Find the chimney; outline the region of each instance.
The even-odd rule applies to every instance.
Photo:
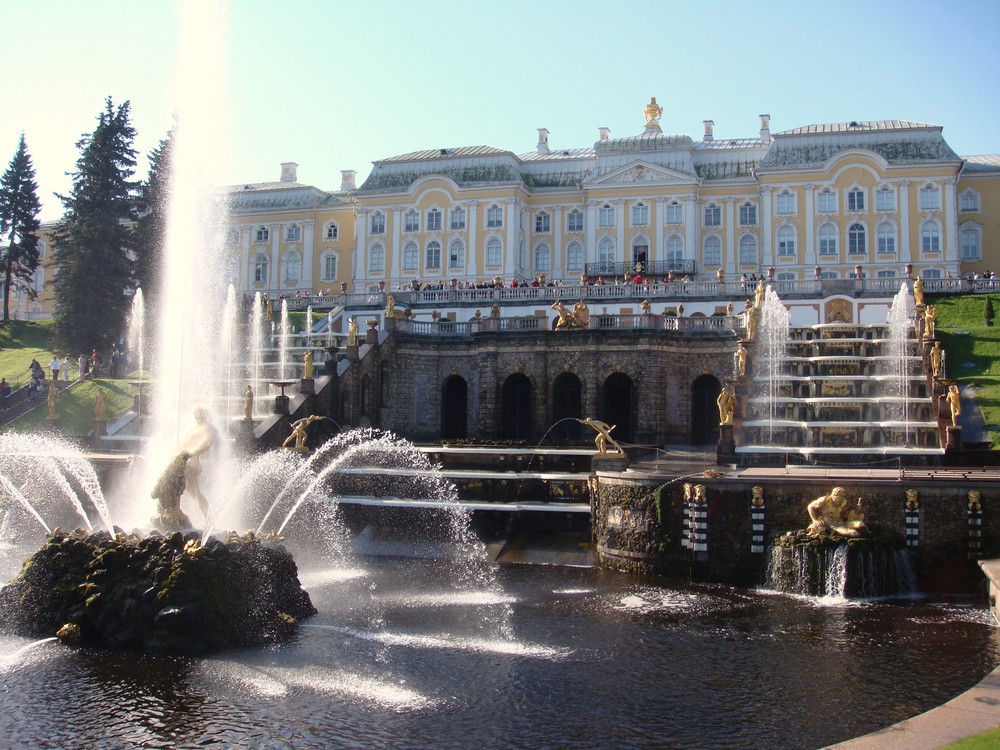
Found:
[[[713,134],[714,124],[714,120],[704,120],[704,132],[703,141],[707,142],[711,142],[714,138]]]
[[[342,179],[341,186],[341,191],[351,191],[356,190],[356,176],[357,172],[354,170],[341,170]]]
[[[281,163],[281,173],[280,182],[289,182],[293,183],[297,182],[297,170],[298,164],[293,162]]]
[[[760,140],[766,143],[770,143],[772,141],[769,126],[770,114],[760,114],[759,116],[761,125],[760,132]]]
[[[606,127],[599,127],[599,137],[600,141],[605,141],[609,140],[610,133],[610,129]]]
[[[541,155],[549,153],[548,141],[549,131],[545,128],[537,128],[538,136],[537,153]]]

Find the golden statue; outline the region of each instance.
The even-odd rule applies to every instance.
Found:
[[[355,316],[351,316],[348,321],[348,327],[347,342],[348,346],[358,346],[358,322]]]
[[[747,340],[752,340],[755,338],[757,322],[760,314],[758,310],[751,307],[745,311],[745,320],[746,336]]]
[[[973,490],[968,493],[968,507],[969,511],[976,513],[981,511],[981,492],[978,490]]]
[[[384,316],[387,318],[391,318],[395,317],[395,300],[393,294],[386,294],[386,304],[384,312]]]
[[[624,449],[612,438],[610,433],[615,429],[616,425],[609,425],[605,422],[587,417],[586,419],[577,419],[580,423],[591,427],[598,433],[594,440],[600,454],[604,455],[608,454],[608,445],[610,444],[616,453],[625,454]]]
[[[935,305],[927,305],[924,311],[924,338],[934,338],[935,334],[936,317],[937,315]]]
[[[905,491],[906,500],[905,505],[906,509],[911,511],[919,509],[919,490],[910,488]]]
[[[189,458],[189,454],[182,450],[168,465],[157,481],[151,493],[151,497],[157,500],[157,515],[152,518],[153,525],[164,531],[175,531],[191,529],[192,524],[189,518],[180,508],[180,501],[186,486],[186,464]]]
[[[917,276],[913,285],[913,292],[914,300],[916,305],[924,305],[924,285],[920,276]]]
[[[578,328],[587,328],[589,325],[590,316],[588,307],[582,299],[574,305],[573,316],[574,320]]]
[[[644,313],[649,313],[651,310],[651,303],[649,299],[643,299],[641,303],[640,302],[640,307]]]
[[[95,396],[94,405],[94,409],[95,419],[99,421],[105,421],[106,405],[106,395],[103,388],[99,388]]]
[[[725,283],[725,274],[724,269],[720,267],[716,272],[717,282],[721,283]]]
[[[831,536],[854,537],[860,536],[867,531],[862,510],[862,500],[859,496],[854,507],[849,507],[846,492],[843,487],[834,487],[828,495],[823,495],[808,504],[807,509],[811,522],[807,529],[808,534],[816,536],[823,535]]]
[[[655,97],[651,97],[650,102],[642,109],[646,122],[645,128],[650,129],[655,129],[659,127],[659,121],[662,115],[663,111],[662,107],[658,105]]]
[[[739,342],[736,354],[736,364],[737,374],[740,378],[746,376],[747,351],[743,343],[744,342]]]
[[[564,303],[560,300],[556,300],[549,308],[555,310],[557,314],[557,318],[555,322],[555,330],[560,330],[574,327],[573,320],[571,312],[566,309]]]
[[[292,423],[292,431],[282,444],[282,447],[288,447],[290,443],[294,442],[293,450],[301,452],[306,450],[305,448],[308,436],[307,431],[308,426],[314,422],[326,418],[321,415],[312,415],[299,419]]]
[[[244,418],[246,422],[253,422],[254,400],[254,393],[250,384],[248,384],[244,392]]]
[[[763,507],[765,503],[764,492],[764,487],[759,485],[752,486],[752,496],[751,503],[753,507],[758,508]]]
[[[314,378],[314,356],[312,351],[308,351],[303,355],[304,365],[304,370],[303,379],[310,380]]]
[[[48,419],[53,420],[58,419],[58,415],[56,409],[59,393],[57,384],[54,382],[50,382],[47,397]]]
[[[952,426],[957,426],[957,419],[961,412],[961,402],[959,388],[955,383],[949,386],[946,398],[949,406]]]
[[[720,425],[732,425],[736,407],[736,397],[732,390],[727,387],[723,387],[717,399],[717,405],[719,410],[720,420]]]
[[[762,306],[764,302],[766,294],[766,284],[764,279],[762,276],[759,280],[754,292],[754,297],[753,308],[759,310]]]
[[[930,351],[929,355],[930,359],[932,376],[937,379],[942,376],[942,367],[943,351],[940,345],[940,341],[935,341],[934,347]]]

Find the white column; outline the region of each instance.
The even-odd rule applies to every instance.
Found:
[[[913,249],[910,243],[910,222],[909,203],[908,180],[902,180],[899,184],[899,192],[898,199],[900,238],[899,236],[900,248],[900,258],[903,263],[912,262],[914,255]]]
[[[356,222],[357,230],[357,243],[355,255],[354,272],[354,278],[363,282],[367,279],[368,270],[367,255],[367,208],[359,208],[357,212],[357,218]],[[363,288],[367,288],[367,284],[362,283]],[[351,289],[352,293],[357,289]]]
[[[737,218],[735,212],[735,200],[732,196],[725,199],[726,211],[725,229],[726,233],[725,256],[722,260],[722,266],[726,274],[727,279],[731,279],[735,275],[736,269],[736,264],[735,260],[736,252],[736,248],[735,244],[737,231]]]
[[[477,240],[479,229],[477,222],[477,201],[470,201],[467,216],[467,233],[468,237],[466,263],[467,261],[467,272],[470,277],[474,277],[478,273]]]
[[[685,260],[694,260],[698,258],[699,233],[699,227],[700,223],[698,213],[699,209],[698,196],[692,194],[684,197],[685,229]]]
[[[394,278],[399,277],[401,266],[401,252],[402,206],[393,206],[391,215],[392,221],[392,241],[390,247],[386,248],[386,259],[385,278],[387,282],[387,288]]]
[[[313,276],[315,245],[314,239],[315,231],[315,221],[305,221],[300,223],[302,234],[302,252],[303,256],[302,277],[302,286],[307,289],[313,289]]]
[[[616,247],[622,250],[623,255],[622,258],[625,264],[625,276],[631,276],[631,247],[626,247],[625,220],[625,201],[618,198],[615,202],[616,230]]]
[[[511,199],[505,202],[505,216],[504,225],[506,229],[506,255],[504,267],[508,285],[513,276],[516,274],[517,254],[517,237],[519,233],[516,219],[518,218],[517,205],[515,200]]]
[[[267,288],[273,291],[281,289],[281,270],[279,261],[280,225],[274,224],[268,225],[271,244],[271,266],[272,272],[269,277],[269,282]]]
[[[240,249],[242,262],[241,263],[240,282],[241,290],[247,293],[253,292],[252,284],[253,272],[253,259],[256,255],[252,251],[251,242],[253,235],[253,227],[243,226],[240,229]]]
[[[585,266],[597,262],[596,233],[598,214],[598,207],[596,202],[589,202],[586,206],[585,233]]]
[[[819,264],[818,251],[818,244],[816,241],[814,225],[815,221],[814,203],[815,187],[810,184],[805,186],[805,214],[806,240],[802,257],[805,264],[812,262],[814,266]]]
[[[944,217],[943,257],[946,265],[950,265],[951,269],[957,269],[959,262],[959,248],[957,214],[956,179],[951,177],[944,179],[944,188],[942,198],[942,209]]]
[[[772,187],[761,187],[761,217],[762,239],[761,270],[774,265],[774,256],[772,224]]]
[[[652,219],[654,228],[652,241],[653,247],[650,248],[649,259],[651,263],[664,258],[665,254],[663,228],[665,217],[665,210],[666,202],[662,197],[655,201]]]

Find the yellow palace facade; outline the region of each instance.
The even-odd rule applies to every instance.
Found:
[[[339,190],[330,191],[297,182],[297,164],[283,164],[280,180],[224,188],[231,208],[226,229],[236,289],[242,293],[268,292],[271,297],[365,292],[441,285],[528,282],[539,277],[566,285],[635,276],[660,280],[667,275],[701,281],[765,275],[780,281],[918,276],[938,280],[1000,271],[1000,156],[959,157],[944,140],[941,126],[893,120],[805,126],[771,134],[769,115],[760,115],[759,131],[750,138],[716,139],[713,122],[706,119],[700,140],[661,129],[662,110],[653,98],[643,110],[642,130],[637,135],[615,138],[603,127],[590,147],[561,149],[550,143],[548,130],[539,128],[535,150],[520,154],[487,146],[429,149],[377,161],[360,187],[354,171],[345,170]],[[32,306],[36,314],[49,312],[49,293]]]

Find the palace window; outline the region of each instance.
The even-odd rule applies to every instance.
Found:
[[[369,272],[381,272],[384,270],[385,256],[385,252],[384,247],[380,244],[375,244],[370,248],[369,255]]]
[[[383,234],[385,231],[385,216],[381,211],[377,211],[371,216],[370,229],[370,234]]]
[[[268,280],[268,267],[269,265],[267,256],[263,254],[259,254],[255,257],[254,264],[254,282],[258,284],[266,284]]]
[[[683,223],[683,206],[676,201],[673,201],[666,206],[666,223],[671,224],[679,224]]]
[[[961,229],[959,234],[960,238],[960,260],[965,261],[977,261],[981,259],[981,231],[979,227],[970,222],[969,225],[964,225]]]
[[[430,241],[427,245],[426,249],[425,264],[426,269],[441,269],[441,244],[437,241]]]
[[[598,248],[598,259],[600,264],[606,265],[615,263],[616,257],[616,250],[614,240],[608,237],[604,237],[600,242]]]
[[[409,241],[404,245],[402,253],[402,270],[407,271],[416,271],[418,266],[418,247],[415,242]]]
[[[794,257],[796,254],[795,241],[795,231],[790,227],[785,226],[778,230],[777,235],[777,248],[779,257]]]
[[[335,252],[328,252],[323,255],[321,260],[322,276],[322,281],[329,282],[336,280],[337,276],[338,257]]]
[[[267,242],[269,239],[269,228],[262,226],[256,230],[255,237],[256,242]]]
[[[337,222],[330,222],[326,227],[324,235],[325,239],[330,240],[337,240],[339,236],[339,228]]]
[[[572,241],[567,247],[566,254],[566,268],[567,272],[581,272],[584,268],[584,254],[582,244],[576,241]]]
[[[970,189],[968,189],[962,193],[960,199],[960,211],[965,212],[978,212],[980,208],[979,194]]]
[[[611,227],[615,225],[615,209],[610,205],[605,203],[599,210],[599,214],[598,225],[601,227]]]
[[[649,224],[649,207],[643,203],[638,203],[632,207],[632,224],[636,226],[644,226]]]
[[[940,209],[940,191],[936,186],[928,185],[920,189],[919,197],[919,208],[922,210],[936,210]]]
[[[461,240],[455,239],[449,245],[449,269],[460,269],[464,268],[464,244]]]
[[[893,190],[887,187],[882,187],[876,191],[876,210],[885,212],[894,211],[896,207],[895,194]]]
[[[721,266],[721,242],[718,236],[712,235],[705,239],[703,252],[704,262],[706,266]]]
[[[665,259],[670,264],[680,264],[684,259],[684,244],[682,239],[677,235],[671,235],[666,241]]]
[[[535,215],[535,233],[546,233],[550,232],[550,216],[546,211],[542,211]]]
[[[796,197],[792,192],[785,190],[778,194],[776,204],[776,212],[780,215],[790,215],[796,213]]]
[[[498,228],[503,226],[503,209],[497,205],[493,204],[487,210],[487,228]]]
[[[442,224],[442,212],[438,209],[434,208],[427,212],[427,216],[426,227],[427,231],[436,231],[441,230]]]
[[[540,243],[535,247],[534,256],[534,270],[536,273],[541,272],[548,272],[550,268],[550,249],[547,243]]]
[[[741,226],[755,226],[757,223],[757,210],[756,206],[748,202],[740,205],[739,222]]]
[[[895,228],[890,222],[883,222],[877,226],[877,251],[881,254],[895,254],[896,250],[896,237]]]
[[[923,222],[921,229],[921,249],[923,253],[935,253],[940,252],[940,229],[937,223],[932,221]]]
[[[741,266],[754,266],[758,264],[758,245],[756,237],[751,234],[746,234],[740,239],[739,248],[739,261]]]
[[[567,218],[567,231],[572,232],[576,232],[583,231],[584,226],[583,213],[575,209],[568,213]]]
[[[450,230],[464,230],[466,227],[466,213],[464,209],[460,207],[454,207],[450,213]]]
[[[502,260],[502,243],[498,238],[494,237],[487,242],[486,249],[486,265],[490,267],[500,267]]]
[[[929,279],[943,279],[943,274],[940,269],[928,269],[924,268],[920,273],[921,278],[926,280]]]
[[[848,211],[853,212],[860,212],[865,211],[865,192],[859,188],[852,188],[847,195],[847,203]]]
[[[721,210],[719,206],[715,204],[710,204],[704,208],[704,226],[721,226]]]
[[[817,197],[817,211],[820,213],[830,214],[836,212],[836,196],[834,192],[828,188],[826,188],[819,193]]]
[[[876,278],[890,279],[898,277],[895,270],[884,269],[876,271]]]
[[[867,254],[867,246],[866,229],[861,223],[853,223],[848,229],[848,253],[852,255]]]
[[[301,230],[300,226],[296,224],[291,224],[286,229],[286,241],[301,241]]]
[[[836,255],[838,252],[838,233],[835,226],[830,224],[824,224],[819,231],[819,251],[820,255]]]
[[[417,232],[420,228],[420,223],[419,212],[414,209],[410,209],[404,216],[404,231],[409,232]]]

